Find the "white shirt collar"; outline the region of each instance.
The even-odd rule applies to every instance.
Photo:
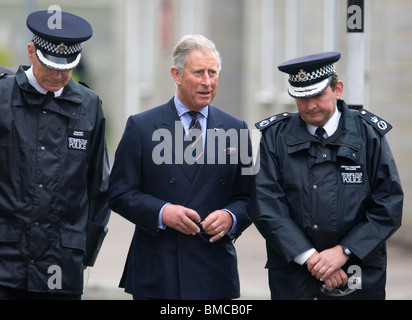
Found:
[[[333,135],[336,131],[339,125],[341,114],[341,113],[336,106],[336,109],[333,115],[323,127],[325,130],[325,138],[327,138]],[[316,136],[315,130],[319,127],[308,124],[306,124],[307,129],[311,134]]]
[[[27,70],[26,69],[25,73],[27,77],[30,84],[39,92],[43,94],[47,94],[48,91],[41,86],[37,81],[33,73],[32,66]],[[64,89],[64,87],[63,87],[57,91],[54,92],[55,97],[59,97],[62,93]]]

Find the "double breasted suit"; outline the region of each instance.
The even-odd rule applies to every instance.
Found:
[[[224,145],[216,143],[214,147],[214,160],[210,158],[211,149],[206,150],[205,163],[199,167],[193,180],[188,173],[190,167],[183,159],[181,144],[183,129],[173,99],[166,104],[130,117],[127,122],[123,136],[117,150],[109,185],[109,205],[116,212],[136,225],[120,285],[127,292],[141,298],[186,299],[232,299],[240,296],[236,253],[232,240],[240,235],[250,224],[248,209],[252,177],[241,170],[250,165],[240,158],[241,148],[246,148],[250,155],[250,141],[241,141],[241,130],[247,130],[246,123],[210,105],[207,123],[208,132],[236,130],[237,142],[225,137]],[[185,235],[171,228],[159,229],[159,212],[166,203],[181,205],[195,210],[203,221],[209,213],[219,209],[227,209],[236,217],[237,223],[231,234],[211,244],[199,235]],[[209,133],[205,139],[212,139]]]

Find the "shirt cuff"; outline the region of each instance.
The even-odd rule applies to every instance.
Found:
[[[294,261],[302,266],[306,261],[316,250],[313,248],[310,249],[300,254],[294,258]]]
[[[159,212],[158,219],[158,228],[162,230],[165,230],[166,229],[166,225],[163,224],[162,219],[163,212],[165,207],[169,204],[171,203],[167,203],[163,206],[162,207]]]
[[[225,208],[223,209],[221,209],[227,212],[232,216],[233,222],[232,227],[229,231],[228,234],[231,235],[229,234],[234,234],[236,229],[237,223],[237,219],[235,215],[229,210]]]

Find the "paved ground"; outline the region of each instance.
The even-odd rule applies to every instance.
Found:
[[[133,230],[133,225],[114,213],[109,222],[109,232],[106,238],[99,256],[94,267],[85,271],[85,278],[87,282],[83,299],[102,299],[106,300],[131,299],[130,295],[123,292],[118,286]],[[247,229],[244,233],[235,243],[238,252],[239,268],[241,283],[241,299],[264,300],[271,298],[267,283],[267,272],[264,268],[266,257],[264,240],[253,226]],[[388,247],[387,299],[412,300],[412,248],[401,247],[389,242]]]

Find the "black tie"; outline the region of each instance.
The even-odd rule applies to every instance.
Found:
[[[193,150],[192,152],[196,150],[201,150],[200,153],[195,155],[196,159],[196,163],[203,163],[203,137],[200,122],[197,116],[198,116],[199,112],[194,111],[190,111],[188,112],[192,119],[189,129],[189,134],[190,134],[193,128],[200,130],[194,134],[195,138],[196,138],[195,141],[190,144],[190,148]]]
[[[318,137],[318,138],[322,144],[324,143],[324,139],[325,129],[322,127],[318,127],[316,130],[316,134]]]
[[[44,96],[44,99],[41,106],[43,107],[51,101],[55,96],[54,97],[54,92],[52,92],[48,91]]]

